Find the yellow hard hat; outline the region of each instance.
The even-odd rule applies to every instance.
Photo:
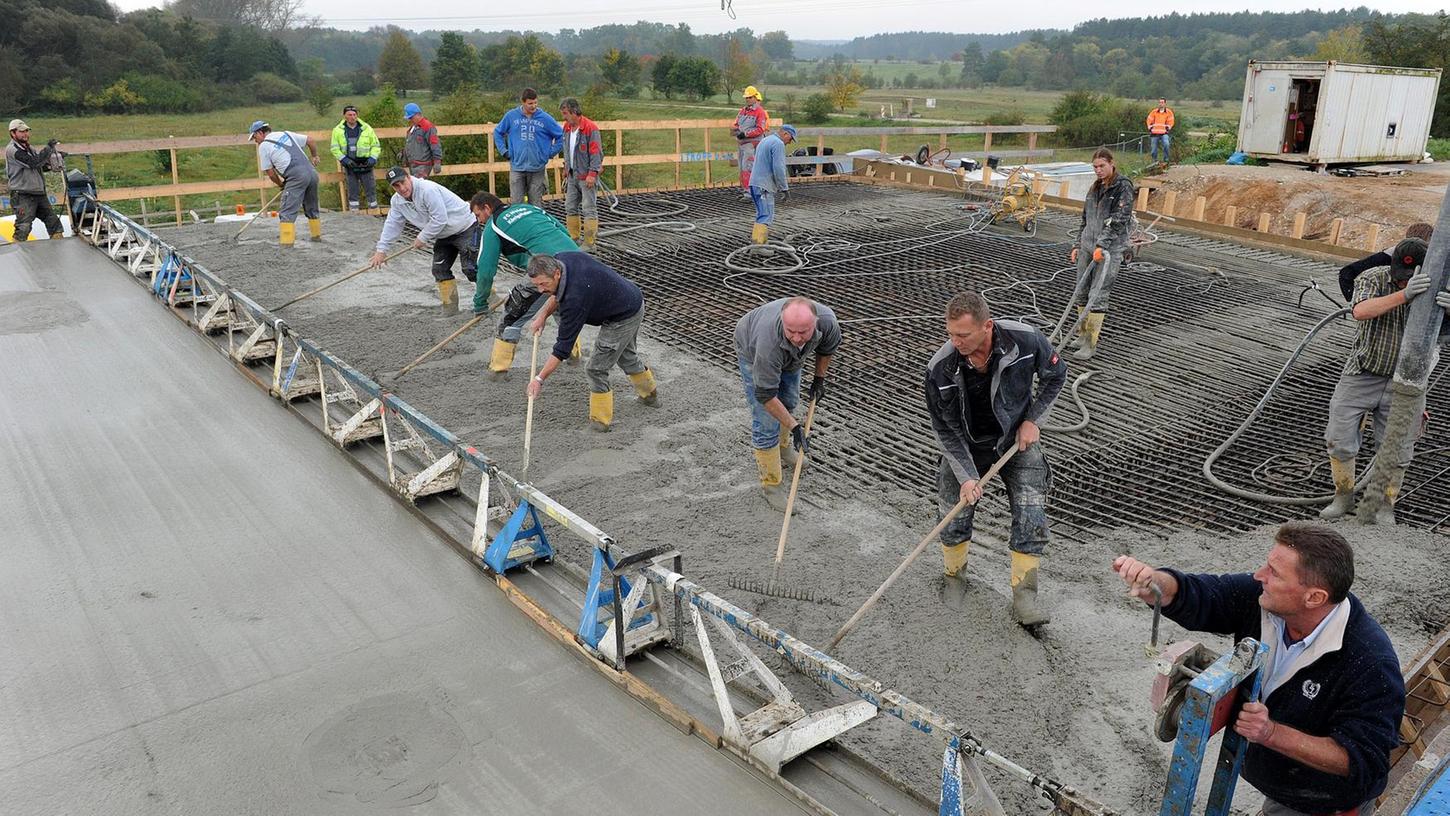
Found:
[[[750,98],[761,99],[761,95],[757,88],[753,85],[745,88],[743,95],[744,98],[748,99]]]

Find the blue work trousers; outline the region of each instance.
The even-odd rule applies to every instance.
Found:
[[[1160,135],[1152,135],[1150,145],[1150,152],[1152,157],[1155,161],[1159,161],[1160,149],[1161,147],[1161,161],[1165,163],[1169,162],[1170,135],[1165,133]]]
[[[754,448],[760,450],[767,450],[779,445],[780,423],[767,412],[763,404],[755,398],[752,367],[748,361],[738,358],[738,364],[742,379],[747,402],[751,412],[751,441]],[[798,404],[800,393],[801,369],[781,372],[777,396],[788,411],[794,411]]]
[[[755,223],[768,225],[773,222],[775,207],[775,192],[761,189],[755,186],[750,186],[749,191],[756,208],[756,216]]]

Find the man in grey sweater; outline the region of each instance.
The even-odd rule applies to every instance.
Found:
[[[12,119],[9,124],[10,141],[5,150],[7,184],[15,214],[14,240],[20,243],[28,239],[34,219],[38,218],[43,222],[51,238],[62,236],[63,226],[50,204],[46,191],[43,172],[58,169],[55,165],[59,156],[58,141],[52,138],[40,152],[30,146],[30,127],[21,119]]]
[[[421,230],[413,242],[413,247],[419,249],[432,245],[432,272],[436,281],[443,312],[458,313],[458,296],[452,267],[455,260],[461,258],[464,275],[471,282],[476,280],[476,251],[473,240],[478,223],[467,203],[450,190],[435,182],[410,176],[402,167],[394,166],[385,174],[385,179],[394,191],[390,204],[390,210],[369,264],[375,268],[385,263],[388,246],[401,235],[405,221]]]

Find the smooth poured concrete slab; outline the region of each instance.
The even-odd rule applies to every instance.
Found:
[[[797,809],[782,792],[641,707],[535,628],[485,579],[354,468],[316,432],[290,417],[95,250],[74,239],[0,248],[0,813],[349,814],[372,813],[782,813]]]

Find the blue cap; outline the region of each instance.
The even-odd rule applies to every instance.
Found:
[[[410,118],[421,113],[421,109],[417,103],[408,103],[404,108],[404,112],[405,118]]]
[[[789,134],[794,140],[797,136],[797,130],[793,125],[787,124],[783,124],[779,129]]]
[[[247,134],[250,136],[254,134],[258,131],[264,128],[270,128],[270,126],[265,120],[256,120],[251,125]]]

